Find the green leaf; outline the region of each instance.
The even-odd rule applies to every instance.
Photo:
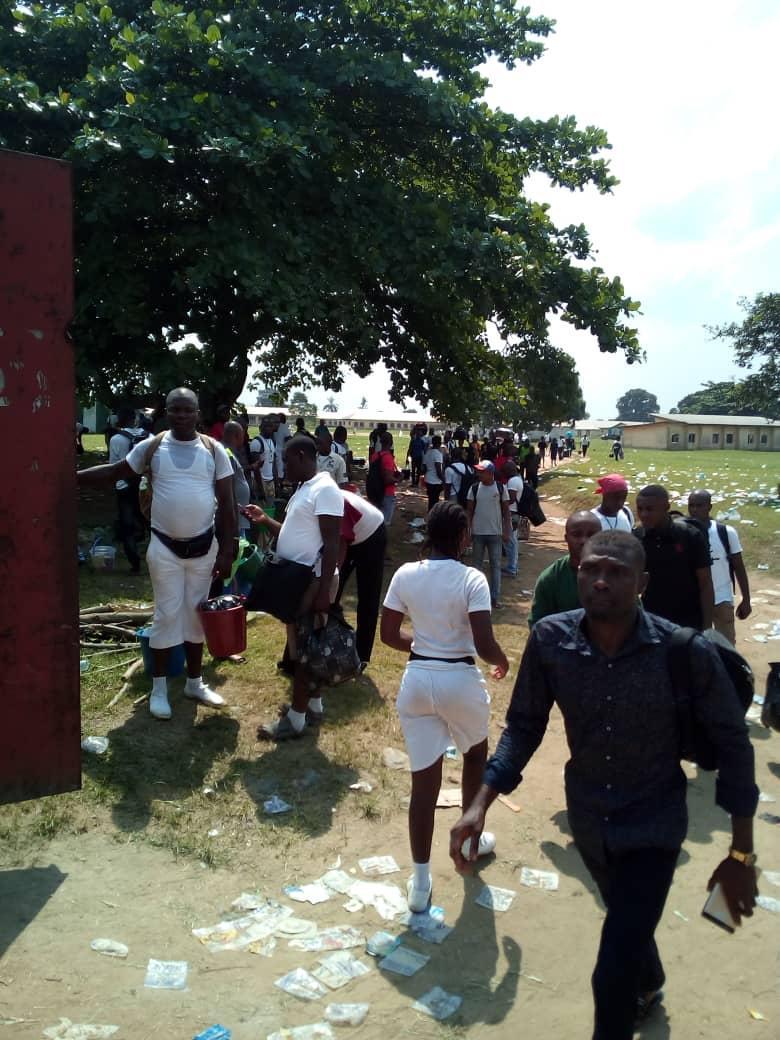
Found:
[[[86,20],[88,17],[88,9],[84,3],[80,2],[75,5],[74,10],[74,14],[78,19],[82,20]]]
[[[112,8],[104,4],[99,11],[99,18],[101,22],[105,23],[110,22],[113,17],[113,12]]]
[[[133,93],[129,91],[125,93],[125,98],[128,104],[132,106],[136,103],[136,97]]]
[[[132,53],[128,53],[125,63],[132,71],[139,71],[143,67],[143,63],[139,57]]]
[[[215,24],[211,24],[205,32],[206,37],[211,43],[215,43],[221,40],[221,33],[219,27]]]
[[[59,101],[63,104],[67,104],[70,98],[70,93],[62,90],[60,87],[58,91],[58,95]]]
[[[203,92],[193,95],[193,101],[197,104],[203,104],[207,100],[209,96],[208,92]]]
[[[128,24],[122,28],[121,35],[124,40],[131,44],[135,42],[136,35],[132,28]]]

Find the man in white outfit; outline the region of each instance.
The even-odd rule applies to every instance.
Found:
[[[166,398],[166,411],[170,430],[135,446],[122,461],[78,472],[78,484],[91,485],[148,474],[152,482],[151,537],[146,557],[154,592],[154,614],[149,640],[153,658],[153,684],[149,710],[156,719],[170,719],[171,711],[167,693],[167,671],[170,649],[184,643],[188,667],[184,695],[214,708],[224,704],[223,698],[204,684],[202,677],[203,630],[196,607],[207,598],[213,577],[228,578],[237,549],[236,513],[233,496],[233,469],[223,446],[195,430],[200,416],[197,396],[188,388],[176,388]]]

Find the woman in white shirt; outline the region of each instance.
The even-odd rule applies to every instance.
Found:
[[[436,803],[441,785],[442,762],[445,749],[454,743],[463,754],[462,804],[468,807],[480,786],[487,755],[487,732],[490,700],[482,673],[474,661],[477,655],[493,666],[492,677],[499,679],[507,675],[508,661],[493,635],[490,608],[490,591],[485,576],[478,569],[466,566],[459,560],[469,540],[468,519],[462,507],[452,500],[435,504],[427,518],[426,558],[402,566],[393,576],[385,598],[381,624],[381,639],[387,645],[410,654],[396,702],[412,770],[412,790],[409,811],[409,829],[414,871],[407,884],[408,905],[411,912],[423,912],[430,903],[432,887],[430,861]],[[464,852],[470,860],[494,851],[495,837],[484,831],[476,847]],[[401,629],[405,614],[412,623],[412,634]]]
[[[430,511],[439,499],[444,485],[444,458],[441,449],[442,438],[437,435],[432,438],[430,447],[424,453],[422,462],[424,471],[428,500],[428,507]]]

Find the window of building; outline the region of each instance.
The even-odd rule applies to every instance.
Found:
[[[725,436],[725,442],[728,446],[729,445],[733,444],[734,439],[734,435],[731,433],[727,433]]]
[[[714,445],[719,444],[720,437],[719,433],[713,433],[712,436],[712,442]]]
[[[688,433],[687,440],[689,444],[695,443],[696,439],[696,434],[694,433]]]
[[[754,441],[754,437],[753,434],[748,434],[747,437],[747,442],[748,446],[753,445]]]
[[[671,443],[679,443],[680,439],[680,435],[677,433],[675,433],[671,435]]]
[[[767,434],[763,434],[760,438],[760,443],[765,446],[768,442],[768,436]]]

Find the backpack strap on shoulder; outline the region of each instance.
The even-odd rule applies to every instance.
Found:
[[[149,470],[152,458],[158,449],[167,431],[163,431],[155,436],[148,445],[144,460],[144,468]]]
[[[209,450],[213,458],[215,458],[215,439],[203,433],[198,434],[202,444]]]
[[[671,680],[676,709],[680,749],[680,757],[688,759],[693,753],[694,742],[693,737],[693,721],[690,692],[692,676],[690,654],[690,646],[694,637],[699,634],[696,629],[688,627],[679,627],[673,632],[668,645],[668,668]]]

